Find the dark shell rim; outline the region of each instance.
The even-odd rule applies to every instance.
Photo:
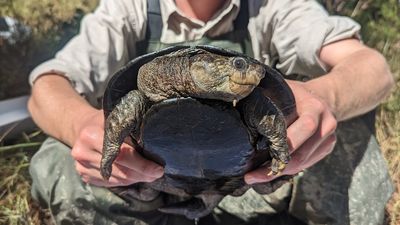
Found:
[[[105,90],[103,98],[103,108],[106,119],[109,114],[122,97],[132,90],[138,89],[137,84],[137,76],[133,76],[130,74],[137,74],[140,66],[150,61],[154,58],[160,56],[165,55],[178,50],[190,48],[197,48],[205,50],[209,52],[226,56],[237,56],[244,57],[253,61],[258,61],[244,54],[232,50],[224,49],[219,47],[207,45],[198,45],[194,46],[186,45],[178,45],[165,48],[159,51],[154,52],[142,55],[130,61],[123,67],[115,73],[109,81]],[[273,91],[278,92],[281,96],[282,94],[287,104],[277,104],[285,116],[291,115],[295,108],[295,102],[293,94],[290,88],[283,78],[280,72],[262,63],[266,68],[266,73],[270,75],[263,78],[258,86],[267,89],[274,89]]]

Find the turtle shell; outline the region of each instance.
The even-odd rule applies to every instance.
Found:
[[[229,103],[208,99],[178,98],[180,99],[169,99],[152,105],[145,115],[141,127],[140,140],[138,140],[142,148],[141,152],[143,156],[160,164],[165,167],[165,175],[168,185],[184,190],[187,194],[194,195],[205,193],[215,193],[230,194],[243,183],[243,174],[270,159],[269,155],[264,151],[258,151],[251,143],[248,131],[238,111]],[[103,107],[106,118],[122,97],[132,90],[137,89],[137,74],[140,67],[155,58],[181,49],[193,47],[189,46],[176,46],[138,57],[130,62],[113,76],[106,89],[103,100]],[[295,105],[292,93],[280,74],[280,73],[266,66],[266,74],[259,86],[263,88],[264,94],[271,98],[286,117],[292,113]],[[226,56],[237,56],[248,57],[239,53],[211,46],[195,46],[210,52]]]

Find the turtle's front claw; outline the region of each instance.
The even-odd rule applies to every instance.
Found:
[[[280,175],[285,168],[286,168],[287,162],[283,162],[275,159],[274,157],[272,160],[271,167],[271,171],[266,175],[270,176],[275,175]]]
[[[103,178],[103,179],[108,181],[111,175],[112,171],[112,162],[114,161],[111,161],[106,158],[102,158],[100,166],[100,171],[101,175]]]
[[[104,180],[108,181],[111,176],[112,172],[112,165],[114,161],[119,153],[120,144],[111,142],[110,139],[109,131],[106,131],[106,134],[104,140],[102,156],[100,163],[100,173]]]

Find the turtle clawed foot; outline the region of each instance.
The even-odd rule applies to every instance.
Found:
[[[103,179],[108,181],[111,175],[112,171],[112,164],[106,162],[105,163],[103,159],[101,162],[101,164],[100,171],[101,175],[103,178]]]
[[[108,181],[111,175],[111,171],[109,170],[101,170],[101,176],[102,176],[104,180]]]
[[[287,162],[281,161],[274,158],[272,160],[271,167],[271,171],[266,175],[268,176],[272,176],[272,175],[276,176],[281,174],[284,169],[286,168]]]
[[[100,164],[100,173],[104,180],[108,181],[111,176],[112,172],[112,166],[119,153],[121,144],[122,144],[122,141],[118,142],[111,142],[107,135],[105,137],[103,148],[103,152]],[[123,140],[122,136],[118,139]]]
[[[290,160],[289,149],[286,140],[281,140],[278,145],[273,145],[271,149],[271,155],[272,159],[270,171],[267,175],[272,177],[272,175],[277,176],[281,174],[285,169]]]

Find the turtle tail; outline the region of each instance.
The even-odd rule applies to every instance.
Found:
[[[139,133],[139,130],[142,118],[148,107],[148,100],[141,91],[133,90],[121,99],[120,103],[117,104],[106,120],[105,125],[105,131],[102,156],[100,167],[100,172],[103,178],[107,181],[110,177],[112,172],[112,164],[120,152],[120,148],[125,138],[131,133],[135,134]]]

